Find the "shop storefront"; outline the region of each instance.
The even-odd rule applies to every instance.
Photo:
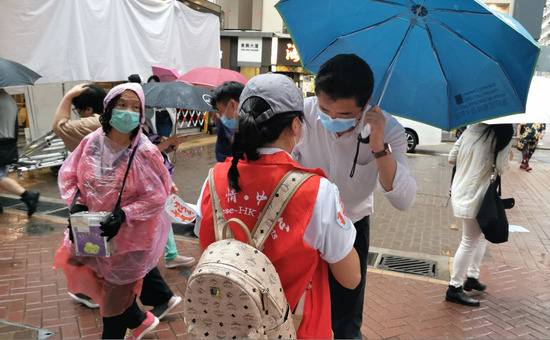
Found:
[[[291,38],[284,36],[276,37],[275,36],[273,45],[277,46],[277,52],[275,62],[272,68],[272,72],[284,74],[293,79],[297,85],[302,89],[304,96],[311,95],[314,91],[314,76],[312,75],[303,68],[298,51]]]
[[[220,42],[221,48],[221,67],[239,72],[248,78],[263,73],[270,72],[272,48],[272,33],[253,31],[226,30],[221,32],[221,38]]]

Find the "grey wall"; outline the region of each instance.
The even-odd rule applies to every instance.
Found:
[[[542,19],[544,7],[546,0],[515,0],[513,17],[521,23],[534,38],[535,40],[539,39],[541,32]]]
[[[253,0],[239,0],[239,24],[238,28],[241,29],[252,29],[252,4]]]

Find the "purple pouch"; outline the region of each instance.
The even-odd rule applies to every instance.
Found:
[[[86,211],[73,214],[70,217],[74,239],[75,252],[77,256],[109,257],[111,254],[110,246],[105,237],[101,236],[100,222],[104,221],[110,213],[108,212],[88,212]]]

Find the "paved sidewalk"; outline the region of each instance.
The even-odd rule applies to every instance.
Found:
[[[398,337],[404,339],[481,337],[495,339],[523,337],[522,338],[550,339],[550,188],[550,151],[539,150],[536,154],[532,174],[518,170],[517,156],[503,180],[503,194],[516,198],[516,207],[508,212],[510,223],[526,227],[530,233],[512,233],[509,242],[501,245],[489,245],[482,267],[482,280],[489,285],[488,293],[481,296],[482,308],[469,308],[443,302],[446,285],[443,281],[431,280],[372,269],[369,273],[366,296],[364,333],[369,339]],[[65,225],[36,217],[29,220],[22,214],[8,213],[0,216],[0,319],[48,329],[55,333],[54,338],[97,338],[101,330],[101,319],[97,312],[74,304],[67,295],[64,275],[51,269],[54,253],[59,244]],[[448,144],[430,155],[420,152],[408,159],[418,183],[418,197],[413,209],[404,213],[395,210],[377,193],[371,233],[371,246],[424,254],[452,256],[459,244],[461,227],[453,216],[450,207],[445,207],[450,173],[444,155],[448,148]],[[206,146],[200,150],[194,149],[180,153],[177,163],[175,179],[183,196],[190,201],[195,200],[208,168],[214,161],[213,147]],[[162,339],[185,338],[185,329],[180,306],[158,329],[154,336]],[[58,197],[55,179],[49,174],[39,172],[31,175],[25,175],[25,183],[32,187],[41,189],[46,196]],[[172,289],[179,294],[184,294],[188,270],[162,270]],[[199,250],[196,242],[180,239],[177,244],[181,252],[198,256]],[[15,334],[13,328],[3,327],[0,322],[0,339],[17,337],[28,338],[28,329]]]
[[[490,245],[492,256],[484,262],[482,275],[489,287],[488,294],[481,296],[482,308],[469,308],[443,302],[443,298],[446,287],[444,282],[382,271],[374,269],[369,272],[364,313],[365,320],[363,332],[369,339],[397,337],[401,339],[450,338],[480,337],[495,339],[523,337],[543,339],[550,338],[550,267],[546,261],[530,268],[522,265],[507,264],[507,246],[496,246]],[[96,310],[91,310],[76,304],[68,297],[63,273],[51,269],[54,254],[65,226],[34,218],[29,222],[25,216],[8,213],[2,216],[0,223],[0,237],[3,241],[0,246],[0,319],[47,329],[55,333],[50,339],[98,338],[101,331],[101,318]],[[183,306],[179,306],[158,328],[151,337],[164,339],[185,338],[185,327],[182,314]],[[183,294],[189,270],[162,270],[168,283],[177,294]],[[199,251],[196,241],[178,239],[179,250],[198,257]],[[16,338],[14,331],[0,335],[1,339]]]

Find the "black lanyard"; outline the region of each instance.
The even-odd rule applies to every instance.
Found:
[[[126,181],[128,174],[136,152],[140,143],[140,141],[138,141],[130,154],[128,162],[125,173],[123,178],[121,190],[120,190],[115,207],[113,211],[120,208],[121,204],[122,196]],[[80,191],[77,185],[77,191],[70,206],[70,211],[73,208],[77,201],[80,196]],[[136,138],[140,138],[139,134]]]
[[[357,138],[357,142],[356,151],[354,158],[353,165],[350,173],[350,177],[353,177],[355,172],[357,162],[360,146],[360,144],[368,144],[370,139],[370,136],[365,137],[367,138],[362,138],[361,134],[359,134]]]

